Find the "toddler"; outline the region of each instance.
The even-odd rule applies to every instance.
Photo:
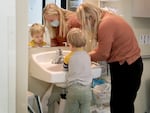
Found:
[[[64,68],[67,69],[68,69],[67,78],[67,99],[66,104],[65,113],[90,113],[90,105],[92,97],[91,86],[92,79],[91,70],[91,62],[90,57],[86,51],[85,52],[83,48],[86,44],[86,39],[83,32],[78,28],[73,28],[68,32],[67,37],[67,41],[69,45],[71,51],[64,59]]]
[[[43,25],[36,23],[34,23],[30,28],[30,32],[32,39],[29,43],[28,45],[31,47],[42,47],[48,45],[46,44],[48,43],[44,42],[43,37],[44,37],[45,29]]]

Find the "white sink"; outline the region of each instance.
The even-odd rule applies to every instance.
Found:
[[[40,80],[50,83],[58,84],[58,83],[60,84],[65,82],[66,80],[66,71],[64,71],[63,66],[63,64],[52,64],[52,60],[55,58],[56,52],[57,51],[47,51],[49,52],[44,52],[33,54],[32,55],[30,62],[29,71],[30,75]],[[92,63],[91,67],[92,69],[92,74],[93,78],[97,78],[101,76],[101,67],[96,63]],[[69,54],[67,53],[71,51],[63,50],[63,55]]]

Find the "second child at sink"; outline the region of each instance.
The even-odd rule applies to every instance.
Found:
[[[71,52],[67,55],[65,56],[64,61],[64,68],[68,70],[67,77],[66,76],[67,92],[67,96],[65,112],[63,113],[90,113],[90,106],[92,98],[91,85],[92,80],[91,71],[91,62],[90,57],[87,52],[83,49],[85,47],[86,43],[86,38],[83,31],[80,30],[82,29],[77,28],[73,28],[68,32],[67,37],[67,41],[69,45]]]
[[[28,44],[29,47],[41,47],[48,46],[46,42],[44,40],[44,36],[45,30],[44,26],[38,23],[36,23],[32,24],[32,26],[30,28],[30,34],[32,38],[32,39]]]

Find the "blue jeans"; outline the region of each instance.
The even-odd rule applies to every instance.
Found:
[[[67,99],[66,104],[65,113],[90,113],[90,108],[92,97],[92,91],[90,87],[91,86],[84,86],[80,84],[75,84],[73,85],[68,88]]]

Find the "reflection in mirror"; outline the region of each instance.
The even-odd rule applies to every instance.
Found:
[[[32,39],[28,44],[29,47],[47,47],[48,46],[47,42],[44,41],[45,27],[41,24],[37,23],[33,23],[35,24],[32,24],[29,30],[30,35]]]
[[[35,0],[29,0],[28,4],[29,3],[28,7],[29,5],[28,12],[29,13],[28,20],[28,28],[29,34],[28,32],[29,36],[28,34],[29,37],[28,38],[29,42],[33,40],[32,39],[33,37],[31,36],[30,29],[31,26],[36,23],[40,24],[44,24],[42,16],[43,9],[45,6],[46,5],[50,3],[56,4],[58,7],[61,7],[61,0],[37,0],[39,1]],[[49,30],[48,32],[47,28],[45,28],[45,32],[43,37],[43,41],[47,42],[46,43],[46,46],[39,46],[42,47],[49,47],[51,44]],[[29,47],[31,47],[30,45]],[[34,47],[36,47],[35,45]],[[39,47],[38,45],[37,47]]]
[[[75,28],[79,28],[81,27],[79,22],[77,18],[77,16],[74,10],[73,11],[73,7],[75,10],[75,6],[76,7],[80,4],[81,0],[74,0],[74,2],[71,0],[70,0],[66,2],[66,7],[70,9],[68,9],[64,10],[64,8],[60,8],[58,5],[52,4],[48,4],[44,7],[43,12],[43,21],[44,27],[45,25],[47,29],[49,34],[50,34],[51,43],[51,47],[60,46],[65,46],[66,39],[68,31],[72,28],[77,27]],[[64,5],[63,3],[62,5]]]
[[[63,48],[64,51],[66,49],[65,44],[66,40],[63,39],[65,38],[60,38],[60,37],[53,39],[55,40],[50,40],[50,37],[51,35],[47,27],[44,29],[43,30],[44,20],[42,20],[42,16],[43,8],[46,7],[47,4],[52,3],[57,4],[58,8],[58,9],[62,9],[59,7],[65,8],[63,9],[68,8],[68,5],[69,1],[74,1],[72,0],[29,0],[29,10],[28,29],[28,42],[30,42],[26,44],[29,44],[29,68],[28,85],[28,89],[29,93],[28,100],[28,105],[32,105],[27,107],[29,108],[30,106],[32,110],[33,107],[33,109],[36,113],[47,113],[48,111],[48,107],[47,105],[49,97],[50,97],[53,85],[50,83],[45,82],[41,80],[39,80],[31,76],[30,69],[31,59],[31,55],[35,53],[37,53],[54,50],[59,49],[57,48]],[[58,41],[59,43],[62,42],[62,44],[54,46],[52,48],[51,42],[53,41]],[[40,107],[42,107],[38,105],[38,101],[41,100],[43,112],[40,111]],[[58,28],[60,27],[54,27],[54,29],[57,33],[59,32]],[[80,27],[79,23],[77,22],[74,24],[78,27]],[[70,20],[75,19],[77,18],[72,17],[74,18],[70,18]],[[63,31],[64,27],[61,27],[62,29]],[[71,14],[74,15],[73,11]],[[38,44],[35,43],[37,40]],[[28,112],[30,113],[30,112],[34,113],[31,111]],[[70,12],[69,10],[66,11]],[[48,22],[49,24],[51,23],[49,22]],[[78,0],[73,0],[76,1]],[[66,3],[64,2],[67,1]],[[67,17],[69,16],[64,16]],[[69,25],[71,25],[70,23]],[[61,45],[61,47],[59,46]],[[66,39],[66,36],[65,37]],[[43,73],[42,74],[43,76]],[[37,96],[39,97],[36,97]],[[57,105],[56,106],[57,108]]]
[[[45,31],[43,40],[47,43],[48,46],[39,46],[42,47],[47,47],[52,46],[50,47],[61,46],[65,46],[64,43],[66,40],[67,29],[71,29],[68,27],[71,26],[71,28],[74,27],[80,27],[76,24],[80,24],[76,22],[74,23],[67,23],[70,21],[76,21],[76,20],[68,18],[69,10],[71,11],[75,11],[76,7],[81,3],[82,3],[82,0],[37,0],[29,0],[29,14],[28,25],[29,27],[35,23],[43,24],[43,25],[47,27],[45,27]],[[50,3],[52,3],[57,5],[59,7],[54,10],[60,14],[57,15],[62,15],[64,19],[64,20],[60,17],[54,18],[53,14],[51,17],[52,18],[46,19],[48,18],[44,15],[43,11],[49,14],[50,16],[49,12],[52,12],[52,10],[47,11],[46,8],[46,6]],[[53,22],[54,24],[54,21],[56,25],[56,20],[58,20],[59,21],[58,26],[54,26],[48,25]],[[29,32],[29,41],[32,41],[32,38]],[[64,13],[61,8],[66,9],[67,13]],[[69,26],[68,26],[65,25],[69,24]],[[70,16],[73,15],[72,13]],[[55,37],[52,36],[56,35],[55,36]],[[44,10],[42,9],[45,8]],[[76,18],[75,16],[74,18]],[[55,35],[54,33],[55,31]]]

